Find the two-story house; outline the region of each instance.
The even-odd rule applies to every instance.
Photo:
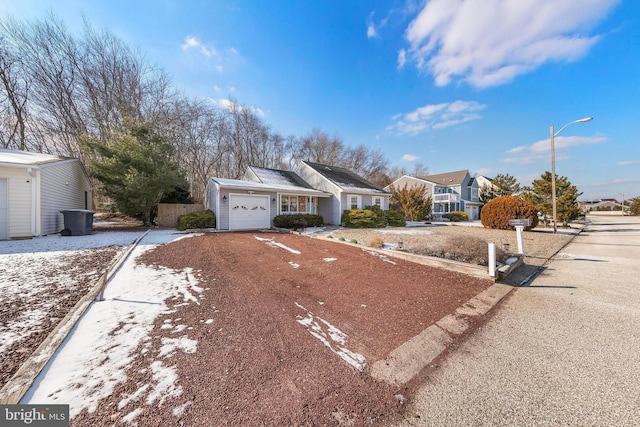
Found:
[[[396,188],[402,188],[406,185],[409,188],[423,186],[426,188],[425,195],[432,198],[433,206],[432,210],[434,219],[440,219],[442,215],[449,212],[460,211],[466,212],[470,220],[475,220],[479,219],[480,209],[482,205],[479,198],[479,188],[477,180],[470,175],[468,170],[462,170],[458,171],[431,175],[421,178],[404,175],[385,188],[388,192],[392,186]]]

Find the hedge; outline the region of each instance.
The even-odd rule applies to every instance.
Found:
[[[443,217],[448,219],[452,222],[468,221],[469,220],[468,215],[466,212],[460,211],[454,211],[443,215]]]
[[[318,227],[324,225],[324,221],[322,216],[318,215],[306,214],[292,214],[288,215],[279,215],[274,218],[273,223],[275,227],[289,229],[300,229],[308,227]]]
[[[205,210],[203,211],[199,211],[179,216],[177,222],[177,228],[182,231],[188,229],[215,228],[216,224],[215,214],[210,210]]]

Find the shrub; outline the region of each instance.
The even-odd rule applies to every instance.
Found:
[[[459,211],[455,211],[442,215],[446,218],[450,220],[448,221],[454,222],[467,221],[469,220],[468,216],[466,212]]]
[[[356,239],[350,239],[349,242],[353,244],[357,244],[358,243]]]
[[[513,227],[509,225],[509,220],[514,219],[530,219],[532,225],[526,229],[535,228],[538,224],[538,217],[534,205],[516,196],[502,196],[493,199],[483,206],[481,213],[481,223],[485,228],[502,229],[512,229]]]
[[[394,227],[404,227],[406,224],[406,222],[401,212],[400,212],[396,210],[387,210],[389,211],[385,211],[386,221],[387,225]]]
[[[303,214],[293,214],[289,215],[279,215],[275,217],[273,221],[274,227],[289,229],[301,229],[307,227],[318,227],[323,225],[324,223],[323,217],[319,215]]]
[[[177,228],[182,231],[188,229],[211,228],[215,228],[216,222],[214,213],[210,210],[205,210],[191,213],[179,216],[177,222]]]
[[[342,216],[342,223],[345,227],[352,228],[375,228],[384,227],[384,223],[380,221],[380,216],[371,210],[365,209],[352,209],[344,212]]]
[[[354,228],[381,228],[388,225],[393,226],[403,226],[407,224],[399,211],[384,211],[378,206],[368,206],[363,209],[355,209],[343,212],[342,223],[345,227]]]
[[[369,246],[371,247],[380,249],[381,248],[384,246],[384,241],[382,237],[378,236],[373,236],[369,241]]]

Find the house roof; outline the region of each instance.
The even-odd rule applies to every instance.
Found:
[[[363,178],[351,171],[345,168],[321,164],[307,161],[303,161],[303,162],[325,178],[332,182],[342,189],[347,190],[363,191],[384,194],[388,194],[387,192],[375,186]]]
[[[330,197],[332,194],[310,188],[292,185],[278,184],[269,184],[257,182],[241,180],[221,178],[210,178],[210,180],[218,184],[222,188],[251,191],[260,191],[284,193],[297,194],[307,194],[319,197]]]
[[[262,183],[267,184],[286,185],[290,185],[312,189],[312,187],[302,179],[299,175],[292,171],[288,171],[275,169],[265,168],[253,166],[249,166],[249,167]]]
[[[460,185],[463,183],[464,179],[468,174],[468,170],[461,170],[457,171],[439,174],[429,175],[423,178],[423,179],[434,183],[438,185],[443,185],[447,186]]]
[[[20,165],[29,166],[34,166],[66,160],[68,159],[53,155],[15,150],[0,148],[0,164]]]

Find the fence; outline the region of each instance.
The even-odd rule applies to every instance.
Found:
[[[158,213],[156,221],[160,227],[177,228],[177,221],[179,216],[190,213],[204,210],[203,204],[178,204],[160,203],[158,206]]]

